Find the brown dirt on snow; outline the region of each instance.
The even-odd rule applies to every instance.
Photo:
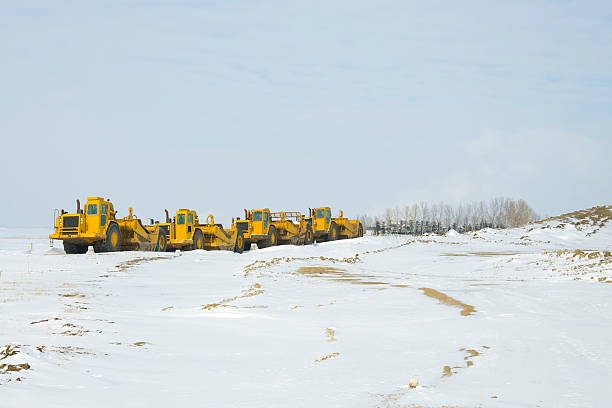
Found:
[[[172,259],[172,256],[154,256],[152,257],[142,257],[136,258],[123,262],[122,262],[115,266],[115,270],[124,271],[142,263],[151,262],[151,261],[168,259]]]
[[[595,233],[606,225],[606,223],[612,220],[612,205],[608,205],[606,206],[596,206],[588,209],[580,210],[545,219],[537,222],[538,223],[543,223],[549,221],[559,221],[574,225],[579,229],[583,226],[591,226],[596,228],[589,235]]]
[[[472,306],[455,299],[443,293],[433,289],[429,288],[418,288],[427,296],[438,300],[442,304],[462,309],[460,313],[463,316],[468,316],[476,312],[476,309]]]
[[[242,294],[233,297],[222,299],[220,302],[203,305],[201,307],[202,310],[211,310],[221,306],[225,306],[226,304],[237,300],[242,298],[246,298],[259,295],[263,293],[264,291],[259,283],[255,283],[246,289],[242,290]]]
[[[359,254],[357,254],[353,257],[349,257],[341,259],[321,256],[305,257],[281,257],[273,258],[267,261],[261,260],[257,260],[248,265],[244,267],[243,271],[245,278],[251,272],[255,270],[264,268],[276,265],[283,263],[288,263],[298,261],[318,260],[322,261],[326,261],[334,263],[348,263],[350,264],[359,262]]]
[[[340,353],[339,352],[336,352],[326,355],[319,359],[313,361],[316,363],[319,363],[328,359],[336,357],[340,355]]]
[[[478,351],[480,350],[472,349],[462,348],[458,350],[466,353],[464,359],[466,366],[452,366],[447,365],[443,367],[442,377],[449,377],[453,375],[458,373],[458,370],[470,367],[474,365],[473,359],[481,355],[485,350]],[[490,347],[486,346],[482,346],[482,349],[490,349]]]
[[[454,257],[464,257],[472,255],[473,256],[481,256],[486,257],[515,255],[520,254],[519,252],[507,251],[481,251],[477,252],[455,253],[442,253],[441,256]]]
[[[328,280],[339,282],[344,282],[358,285],[375,286],[382,286],[402,288],[405,287],[411,287],[410,285],[402,284],[389,284],[388,282],[368,280],[381,277],[380,276],[367,274],[351,273],[345,269],[325,266],[309,266],[307,267],[301,267],[297,270],[297,274],[314,277],[319,277]]]
[[[335,337],[335,330],[331,328],[326,328],[326,333],[328,337],[328,342],[334,342],[338,340]]]

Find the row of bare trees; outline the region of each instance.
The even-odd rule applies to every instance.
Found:
[[[423,232],[426,225],[437,226],[437,230],[444,230],[455,229],[465,231],[486,227],[501,228],[511,228],[521,226],[538,219],[537,213],[523,200],[514,200],[504,197],[499,197],[484,201],[453,205],[442,203],[431,204],[426,202],[415,203],[401,207],[387,208],[383,214],[379,216],[361,215],[359,219],[365,227],[373,228],[377,225],[382,226],[386,229],[401,229],[420,225]]]

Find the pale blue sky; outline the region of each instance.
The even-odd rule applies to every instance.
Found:
[[[0,133],[4,176],[1,181],[0,225],[48,225],[53,207],[74,208],[74,199],[98,194],[111,198],[123,216],[131,204],[139,216],[162,218],[163,208],[191,207],[203,214],[213,212],[225,224],[246,206],[305,211],[309,206],[330,205],[352,215],[381,212],[386,207],[426,200],[454,202],[486,199],[501,195],[527,200],[541,215],[612,203],[612,3],[581,1],[356,2],[210,1],[0,1]]]

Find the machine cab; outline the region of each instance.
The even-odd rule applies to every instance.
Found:
[[[194,227],[196,220],[195,212],[187,209],[181,209],[176,212],[175,221],[175,232],[177,240],[185,240],[190,239],[193,235],[194,231]]]
[[[261,209],[257,210],[252,210],[252,235],[267,235],[270,224],[271,218],[269,209]]]
[[[85,222],[88,233],[104,234],[108,226],[110,221],[114,219],[115,214],[112,203],[99,197],[88,197],[84,210]]]
[[[314,229],[317,231],[327,231],[330,227],[331,215],[331,211],[330,207],[322,207],[320,208],[316,208],[314,212]]]

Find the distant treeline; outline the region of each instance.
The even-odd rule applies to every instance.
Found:
[[[473,231],[485,228],[495,228],[500,229],[518,227],[539,219],[533,209],[523,200],[516,201],[505,197],[500,197],[486,201],[482,201],[464,204],[452,205],[442,203],[432,204],[425,202],[416,203],[402,207],[387,208],[382,216],[363,215],[358,218],[368,229],[378,233],[417,234],[430,233],[442,233],[452,229],[461,232]]]

